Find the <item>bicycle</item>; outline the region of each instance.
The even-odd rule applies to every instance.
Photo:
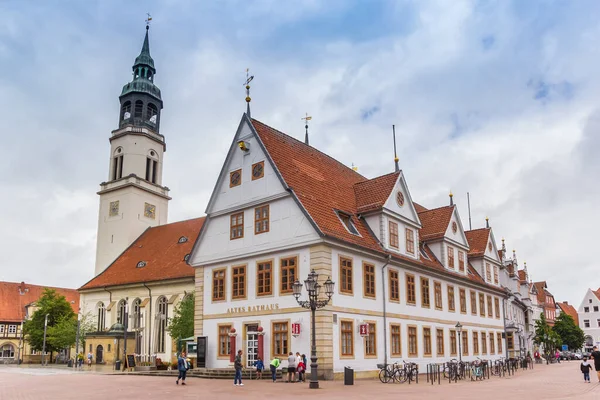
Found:
[[[479,358],[471,364],[471,380],[483,380],[483,369],[482,362]]]

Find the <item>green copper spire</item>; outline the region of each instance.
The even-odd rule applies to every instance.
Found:
[[[134,77],[133,81],[124,86],[121,95],[122,96],[132,92],[142,92],[147,93],[159,100],[161,100],[160,90],[154,83],[154,75],[156,74],[156,70],[154,66],[154,61],[150,55],[149,42],[149,27],[147,24],[143,45],[140,54],[136,57],[135,62],[132,68]]]
[[[136,58],[134,68],[142,66],[148,66],[154,69],[154,61],[150,55],[149,42],[148,32],[149,30],[149,26],[146,26],[146,32],[142,48],[140,55]]]

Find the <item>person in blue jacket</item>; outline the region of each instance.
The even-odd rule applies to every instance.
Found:
[[[256,380],[261,380],[262,378],[262,372],[264,369],[264,363],[261,357],[258,357],[256,361],[255,360],[254,365],[256,368],[257,376]]]
[[[176,379],[176,384],[180,384],[179,383],[180,378],[182,381],[182,385],[186,385],[185,381],[186,377],[187,370],[189,369],[189,365],[186,359],[186,354],[185,352],[181,352],[178,358],[178,371],[179,373],[177,381]]]

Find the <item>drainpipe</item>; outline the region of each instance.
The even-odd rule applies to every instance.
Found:
[[[152,294],[151,289],[147,286],[145,282],[143,282],[143,286],[148,290],[149,294],[149,305],[150,303],[149,311],[149,315],[147,319],[148,327],[147,334],[148,332],[148,355],[150,358],[151,350],[151,337],[152,313]]]
[[[504,297],[503,301],[504,311],[503,309],[504,319],[503,317],[504,323],[504,329],[505,339],[504,343],[505,355],[506,359],[508,359],[508,345],[507,347],[508,342],[508,338],[506,329],[507,311],[508,299]],[[514,342],[514,337],[513,340]]]
[[[112,303],[112,292],[105,287],[103,287],[104,290],[109,293],[109,305],[111,301]]]
[[[391,255],[388,254],[386,262],[382,267],[382,286],[383,308],[383,323],[384,345],[384,365],[387,365],[387,357],[388,359],[387,350],[387,324],[386,305],[385,282],[386,282],[385,277],[385,269],[388,265],[391,260]]]

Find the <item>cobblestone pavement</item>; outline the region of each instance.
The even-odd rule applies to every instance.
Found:
[[[109,375],[90,372],[67,371],[59,368],[32,368],[0,367],[0,400],[57,400],[84,399],[88,400],[120,398],[154,400],[169,398],[179,399],[196,399],[208,397],[212,399],[229,399],[233,396],[249,399],[289,398],[299,396],[306,398],[322,397],[331,400],[346,399],[350,396],[354,399],[385,399],[389,398],[428,399],[432,398],[451,399],[480,398],[487,400],[512,398],[521,399],[600,399],[600,385],[594,375],[591,384],[585,384],[577,362],[549,365],[536,365],[534,370],[520,371],[514,376],[502,378],[492,377],[489,381],[477,382],[461,382],[454,384],[443,382],[432,386],[421,379],[419,384],[383,384],[374,380],[357,380],[354,386],[344,386],[342,382],[321,382],[321,390],[309,390],[307,384],[295,384],[247,381],[244,387],[235,387],[231,381],[217,380],[188,379],[188,386],[176,386],[174,378],[125,375]]]

